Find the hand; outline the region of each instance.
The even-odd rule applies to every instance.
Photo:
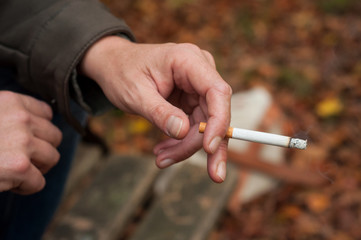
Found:
[[[31,97],[7,91],[0,91],[0,187],[0,191],[5,191],[9,190],[21,194],[30,194],[40,191],[45,185],[45,180],[43,175],[53,167],[59,161],[59,154],[55,148],[60,144],[62,136],[61,132],[50,121],[52,117],[52,112],[50,107],[45,103]]]
[[[171,138],[155,146],[154,152],[157,156],[156,162],[159,167],[163,168],[187,158],[192,155],[203,146],[208,155],[208,171],[211,178],[217,182],[221,182],[225,179],[226,171],[225,163],[227,156],[227,146],[228,142],[224,137],[230,122],[230,101],[232,92],[230,87],[220,76],[216,70],[214,60],[209,53],[191,44],[137,44],[115,36],[110,36],[100,40],[89,49],[83,59],[81,66],[82,72],[97,82],[111,102],[120,109],[128,112],[142,115],[166,133]],[[198,133],[198,125],[199,121],[207,121],[207,127],[204,136]]]

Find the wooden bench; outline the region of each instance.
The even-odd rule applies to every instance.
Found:
[[[285,158],[284,149],[260,144],[237,141],[229,141],[228,157],[237,167],[228,164],[226,182],[217,185],[210,180],[205,166],[206,158],[205,153],[200,151],[183,163],[175,165],[165,170],[160,170],[155,167],[153,156],[102,156],[99,147],[81,145],[79,149],[63,202],[57,214],[44,239],[48,240],[55,239],[100,239],[143,240],[152,239],[161,240],[206,239],[210,231],[214,228],[226,205],[233,215],[238,213],[241,205],[279,186],[280,182],[314,187],[323,185],[327,180],[315,172],[297,169],[284,163]],[[273,102],[270,94],[264,89],[257,87],[246,92],[232,95],[232,122],[234,126],[282,134],[286,125],[286,120]]]
[[[187,240],[192,239],[206,239],[219,217],[223,212],[238,177],[232,166],[228,166],[227,180],[222,184],[213,183],[210,179],[205,168],[191,163],[178,164],[166,170],[158,170],[154,163],[154,156],[122,156],[111,154],[107,156],[101,156],[100,150],[95,147],[82,144],[79,148],[65,196],[58,212],[44,237],[45,240],[58,239],[82,239],[86,240],[95,239],[128,239],[135,240],[154,239],[158,240],[167,239]]]

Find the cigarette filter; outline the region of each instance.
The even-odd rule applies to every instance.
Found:
[[[238,128],[229,127],[227,132],[226,137],[230,138],[237,139],[254,142],[271,145],[283,147],[302,149],[306,149],[307,145],[307,140],[299,139],[281,135],[262,132]],[[202,133],[204,132],[206,127],[206,123],[201,122],[199,126],[199,132]]]

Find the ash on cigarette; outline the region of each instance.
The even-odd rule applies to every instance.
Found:
[[[290,146],[291,148],[304,149],[302,150],[306,149],[307,145],[307,140],[300,139],[296,138],[291,138],[290,142]]]

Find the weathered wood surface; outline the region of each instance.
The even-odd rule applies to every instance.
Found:
[[[101,239],[111,240],[117,238],[124,229],[147,194],[148,194],[159,171],[154,165],[154,160],[141,157],[117,156],[112,156],[106,161],[106,165],[95,178],[90,187],[85,191],[77,202],[73,207],[49,233],[45,238],[47,240],[55,239],[59,240],[64,239],[84,240]]]
[[[78,145],[77,149],[69,176],[65,189],[65,193],[64,196],[67,197],[67,195],[72,193],[82,180],[85,177],[101,164],[100,160],[102,159],[101,156],[102,155],[101,150],[98,146],[94,145],[82,143]]]
[[[148,214],[142,222],[131,239],[134,240],[198,240],[206,239],[211,230],[214,226],[218,218],[225,206],[237,180],[238,176],[232,167],[228,166],[227,173],[227,178],[225,182],[221,184],[213,183],[210,179],[205,168],[191,164],[186,163],[178,169],[174,176],[170,179],[170,183],[162,196],[158,198]]]

